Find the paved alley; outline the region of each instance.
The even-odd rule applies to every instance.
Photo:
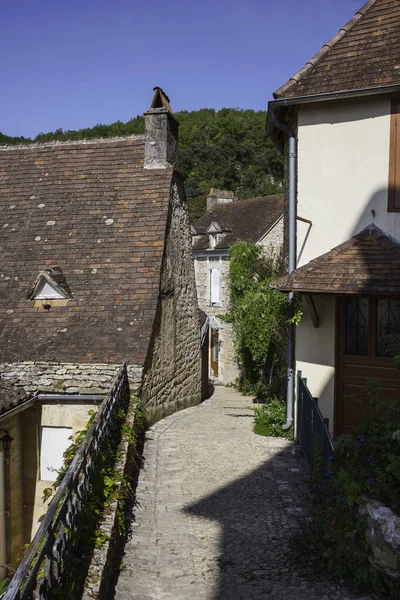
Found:
[[[293,444],[282,439],[266,438],[252,434],[253,410],[252,398],[241,395],[231,388],[217,387],[214,396],[199,406],[182,411],[157,423],[148,431],[144,452],[144,467],[140,474],[132,535],[125,549],[124,566],[117,585],[116,600],[249,600],[258,599],[289,600],[311,600],[352,599],[357,597],[331,584],[313,583],[302,580],[285,558],[290,538],[301,527],[304,510],[301,492],[305,465]]]

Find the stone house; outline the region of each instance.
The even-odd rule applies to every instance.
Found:
[[[201,372],[199,331],[195,281],[183,181],[177,170],[178,123],[172,114],[168,98],[160,88],[155,88],[153,101],[145,116],[146,135],[139,136],[0,147],[0,226],[2,233],[0,244],[0,373],[2,377],[15,377],[27,391],[51,391],[84,394],[106,392],[122,363],[127,362],[131,386],[140,390],[151,421],[178,409],[200,401]]]
[[[400,5],[399,1],[369,0],[355,15],[306,65],[275,93],[268,110],[268,132],[286,156],[287,191],[285,198],[285,214],[293,217],[297,211],[313,222],[305,240],[303,233],[286,230],[288,244],[304,246],[300,260],[291,267],[295,270],[277,282],[278,290],[300,294],[307,299],[302,320],[296,329],[295,356],[296,366],[307,379],[312,396],[318,397],[321,410],[335,435],[353,431],[358,419],[357,399],[368,406],[370,401],[365,387],[368,377],[380,381],[383,397],[395,397],[400,391],[400,378],[387,352],[388,336],[400,333],[400,221],[398,216],[400,209],[400,99]]]
[[[279,254],[282,250],[283,238],[283,195],[255,198],[250,200],[239,202],[234,194],[230,192],[212,189],[207,199],[207,211],[192,227],[192,238],[198,300],[199,306],[209,316],[209,354],[210,374],[215,382],[226,384],[234,382],[240,375],[235,352],[232,324],[223,322],[219,317],[229,311],[229,286],[228,282],[229,266],[229,246],[240,240],[257,243],[265,249]]]
[[[0,558],[12,562],[37,529],[37,518],[46,510],[42,498],[43,490],[53,482],[72,433],[85,427],[89,413],[107,393],[123,363],[127,364],[131,389],[139,392],[150,422],[200,401],[202,388],[200,330],[190,233],[183,182],[177,168],[178,123],[173,116],[167,96],[156,87],[152,103],[145,115],[146,135],[115,138],[0,147],[0,316],[0,425],[13,439],[7,460],[8,484],[1,480],[1,447],[0,452],[0,502],[9,507],[8,516],[0,528]]]

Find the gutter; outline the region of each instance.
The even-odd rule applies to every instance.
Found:
[[[39,393],[35,393],[32,397],[19,405],[5,412],[0,415],[0,422],[4,417],[4,419],[14,415],[24,410],[37,401],[48,401],[52,402],[57,401],[63,401],[67,400],[83,402],[85,401],[95,403],[100,403],[107,394],[69,394]]]
[[[107,394],[73,394],[63,393],[65,394],[57,393],[39,393],[35,398],[36,400],[43,401],[63,401],[67,400],[76,401],[80,401],[101,402]]]

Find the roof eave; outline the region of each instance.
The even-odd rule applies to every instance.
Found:
[[[384,86],[377,86],[352,90],[347,90],[287,98],[282,98],[269,101],[268,106],[266,129],[266,134],[270,137],[277,148],[282,151],[282,146],[277,135],[277,129],[274,123],[276,116],[276,112],[279,108],[319,102],[326,102],[336,100],[340,100],[384,94],[396,93],[400,91],[400,84],[392,84]]]

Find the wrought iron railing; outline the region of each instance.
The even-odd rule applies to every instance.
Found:
[[[302,377],[301,371],[298,371],[297,382],[297,425],[296,438],[312,470],[316,467],[317,460],[320,460],[322,468],[333,454],[334,450],[333,441],[329,429],[329,419],[324,418],[318,406],[318,399],[313,397],[307,386],[307,379]]]
[[[108,398],[104,400],[96,415],[53,498],[36,534],[14,575],[2,600],[47,600],[52,597],[55,590],[60,588],[67,567],[69,554],[72,549],[71,538],[77,527],[78,520],[85,497],[90,487],[102,444],[110,435],[114,416],[121,406],[129,389],[126,365],[124,365],[118,375]]]

